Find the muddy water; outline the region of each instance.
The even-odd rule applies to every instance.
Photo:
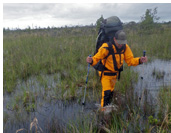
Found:
[[[58,97],[61,93],[60,88],[56,87],[59,86],[60,80],[60,76],[61,75],[58,74],[50,76],[45,75],[41,75],[41,77],[32,77],[26,81],[25,82],[21,81],[18,81],[17,89],[12,94],[8,95],[4,95],[3,100],[4,126],[3,124],[4,129],[4,133],[13,133],[17,131],[19,129],[23,129],[23,130],[19,132],[25,132],[29,131],[30,133],[30,125],[35,117],[38,121],[38,125],[41,129],[38,130],[40,131],[42,128],[43,132],[58,131],[66,131],[68,126],[78,126],[79,128],[84,125],[78,125],[78,123],[82,123],[88,121],[92,121],[92,119],[96,119],[93,117],[95,116],[93,110],[97,108],[93,102],[87,105],[83,108],[83,107],[79,101],[75,100],[71,100],[65,101],[58,99]],[[30,111],[26,111],[27,105],[32,105],[30,104],[35,103],[35,107],[30,109]],[[24,104],[24,99],[23,95],[29,95],[29,100],[28,102]],[[83,93],[82,88],[80,88],[80,93]],[[35,129],[36,128],[32,128],[33,133]],[[20,100],[16,100],[19,96]],[[34,102],[32,102],[32,99],[34,99]],[[15,109],[14,108],[14,104],[15,106],[16,104]]]
[[[151,62],[147,63],[146,63],[142,65],[136,66],[138,67],[133,67],[133,70],[139,73],[138,82],[134,87],[135,89],[135,94],[139,96],[140,98],[142,95],[145,89],[147,92],[147,102],[151,102],[152,106],[153,105],[157,103],[158,94],[159,90],[165,87],[170,87],[171,89],[171,61],[165,61],[157,59]]]

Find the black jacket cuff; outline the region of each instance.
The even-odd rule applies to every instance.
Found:
[[[139,65],[142,64],[139,58]]]
[[[93,63],[93,59],[92,62],[89,64],[92,65]]]

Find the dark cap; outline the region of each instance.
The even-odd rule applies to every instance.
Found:
[[[120,30],[115,33],[115,37],[119,45],[120,44],[127,44],[126,35],[124,31],[122,30]]]

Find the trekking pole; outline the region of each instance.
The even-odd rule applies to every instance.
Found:
[[[82,105],[85,105],[85,98],[87,86],[88,78],[90,66],[90,62],[88,65],[88,69],[87,73],[86,82],[84,93],[83,102],[82,100]],[[91,55],[88,56],[91,57]]]
[[[143,81],[143,75],[141,77],[141,89],[142,91]],[[139,106],[140,104],[140,103],[142,99],[140,99],[144,96],[142,95],[143,96],[139,95]],[[144,49],[143,53],[143,57],[145,57],[146,51]],[[144,62],[143,64],[143,73],[144,75]]]

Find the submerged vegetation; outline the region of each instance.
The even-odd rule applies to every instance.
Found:
[[[83,94],[82,94],[85,83],[87,68],[86,57],[91,54],[93,55],[95,48],[95,41],[97,34],[96,27],[90,27],[53,28],[30,30],[32,29],[11,31],[12,30],[4,30],[3,37],[3,94],[12,97],[11,101],[5,101],[5,109],[13,111],[17,114],[15,116],[18,121],[21,121],[20,114],[24,109],[28,114],[37,110],[38,106],[44,106],[37,102],[42,100],[50,102],[54,100],[81,102]],[[138,104],[138,98],[133,96],[134,94],[134,89],[133,85],[138,79],[138,74],[134,72],[124,63],[124,71],[121,75],[121,80],[116,85],[115,92],[116,96],[113,102],[114,104],[118,105],[118,111],[110,114],[110,120],[106,121],[104,120],[105,126],[99,128],[95,116],[93,117],[91,122],[86,121],[84,122],[78,120],[77,125],[71,124],[65,129],[58,125],[58,122],[54,120],[48,128],[52,132],[60,131],[63,132],[96,132],[100,131],[111,132],[142,132],[140,131],[149,132],[153,130],[159,132],[164,132],[171,131],[171,98],[170,87],[163,88],[159,95],[159,103],[157,117],[155,115],[155,110],[146,109],[148,105],[143,109],[149,113],[144,116],[142,109]],[[171,24],[159,24],[160,26],[155,27],[147,33],[139,27],[143,26],[135,23],[129,23],[124,25],[124,30],[126,31],[129,44],[135,56],[142,56],[142,51],[145,49],[150,60],[156,58],[170,60],[171,58],[171,44],[170,46],[171,38]],[[91,68],[88,82],[86,99],[88,103],[94,101],[99,102],[101,95],[101,88],[99,78],[96,74],[95,70]],[[38,121],[35,117],[34,121],[30,120],[31,125],[30,129],[34,126],[36,130],[40,132],[43,130],[38,125]],[[9,119],[11,116],[4,111],[4,128]],[[162,74],[158,73],[155,69],[153,74],[161,78]],[[141,128],[142,120],[146,120],[145,124]],[[29,129],[23,129],[28,131]],[[21,130],[17,130],[18,133]]]

